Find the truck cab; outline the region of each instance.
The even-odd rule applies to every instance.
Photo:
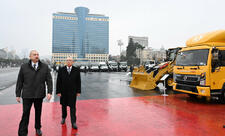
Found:
[[[211,97],[212,96],[217,96],[224,104],[225,100],[225,30],[221,30],[195,36],[193,37],[186,42],[186,47],[179,51],[176,59],[176,63],[173,70],[174,72],[174,80],[173,89],[176,91],[183,92],[189,94],[190,96],[194,96],[198,95]]]

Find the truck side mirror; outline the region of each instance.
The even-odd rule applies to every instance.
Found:
[[[219,59],[219,50],[217,49],[213,49],[212,52],[212,61],[218,61]]]
[[[215,72],[215,70],[218,66],[219,68],[219,50],[215,48],[213,48],[212,51],[212,57],[211,62],[212,68],[212,72]]]

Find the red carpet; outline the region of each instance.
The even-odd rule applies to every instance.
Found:
[[[60,123],[61,117],[61,107],[59,103],[43,103],[42,120],[42,126],[43,136],[73,136],[77,135],[82,136],[225,136],[225,128],[222,127],[225,125],[225,105],[217,104],[205,104],[187,101],[185,95],[180,94],[174,96],[172,95],[168,97],[158,96],[133,97],[131,98],[117,98],[109,99],[81,100],[77,102],[77,119],[78,131],[71,129],[70,116],[67,117],[66,124],[62,126]],[[0,136],[16,136],[19,122],[22,115],[22,104],[18,104],[14,105],[0,105]],[[35,136],[34,123],[34,113],[32,109],[30,118],[29,131],[28,136]]]

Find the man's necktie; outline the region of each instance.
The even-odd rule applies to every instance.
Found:
[[[34,64],[33,67],[36,71],[36,64]]]
[[[70,66],[68,69],[68,74],[70,74],[71,70]]]

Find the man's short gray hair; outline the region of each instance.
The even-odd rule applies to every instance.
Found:
[[[73,60],[74,62],[73,57],[69,56],[68,56],[66,60]]]
[[[29,55],[30,55],[34,52],[38,52],[37,53],[39,52],[36,50],[31,50]]]

